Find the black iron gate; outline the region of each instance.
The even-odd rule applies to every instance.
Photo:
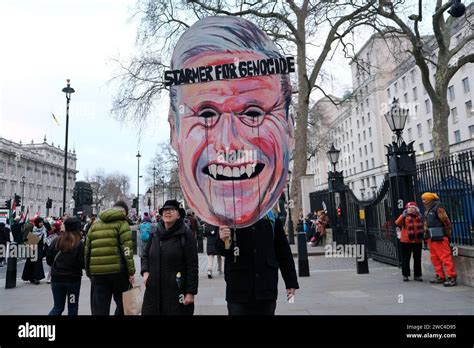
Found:
[[[399,248],[399,243],[396,233],[396,229],[393,223],[393,200],[391,196],[390,183],[388,176],[386,176],[376,196],[373,200],[362,201],[357,198],[349,187],[346,186],[344,193],[346,197],[347,226],[342,233],[347,233],[348,238],[343,239],[342,242],[346,240],[350,243],[355,243],[355,231],[362,229],[366,231],[368,246],[368,256],[373,259],[386,263],[398,266],[401,264]]]

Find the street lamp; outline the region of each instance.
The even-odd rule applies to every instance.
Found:
[[[333,239],[336,243],[345,242],[345,236],[341,236],[344,232],[344,219],[340,217],[336,214],[336,193],[343,192],[339,195],[340,199],[340,206],[344,207],[344,215],[345,213],[345,195],[344,191],[345,187],[344,184],[343,171],[338,172],[336,168],[341,150],[336,149],[333,142],[327,153],[328,158],[333,167],[333,171],[328,171],[329,204],[329,212],[333,235]]]
[[[138,164],[137,182],[137,217],[139,217],[139,189],[140,171],[140,160],[141,156],[139,150],[136,156]]]
[[[147,204],[149,209],[148,211],[150,215],[151,213],[151,189],[150,187],[147,191],[147,199],[148,197]]]
[[[397,144],[401,144],[402,139],[401,135],[405,126],[406,121],[408,117],[409,110],[407,109],[400,108],[398,99],[394,98],[392,104],[391,108],[388,112],[384,114],[384,116],[392,132],[395,132],[397,139]]]
[[[295,244],[294,237],[294,231],[292,218],[291,213],[291,206],[293,202],[290,198],[290,184],[292,171],[288,170],[287,191],[287,197],[288,217],[288,236],[289,244]]]
[[[339,157],[340,153],[340,150],[338,150],[334,147],[334,143],[333,142],[330,149],[327,153],[330,162],[333,166],[333,171],[336,172],[336,165],[338,162]]]
[[[164,183],[165,176],[163,176],[165,175],[161,176],[163,188],[163,201],[162,206],[164,206],[165,200],[164,202],[165,198],[165,181]]]
[[[61,90],[66,94],[67,105],[66,112],[66,121],[65,144],[65,148],[64,153],[65,151],[64,168],[64,177],[63,194],[63,198],[62,213],[64,214],[66,210],[66,203],[67,181],[67,172],[68,150],[68,136],[69,114],[69,107],[71,96],[71,94],[75,92],[75,90],[71,87],[70,86],[70,79],[67,79],[67,86]]]
[[[155,186],[155,182],[156,170],[157,170],[155,166],[154,166],[152,170],[153,170],[153,205],[155,213],[156,211],[156,203]]]
[[[21,179],[22,187],[22,202],[21,209],[21,213],[22,215],[24,210],[25,204],[25,199],[26,199],[25,195],[25,191],[26,177],[24,176],[23,175]]]

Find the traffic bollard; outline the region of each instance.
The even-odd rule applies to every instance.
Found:
[[[17,257],[10,257],[10,252],[9,254],[10,246],[11,245],[17,245],[14,242],[12,243],[7,244],[7,267],[6,276],[5,289],[14,288],[16,287],[17,269]]]
[[[300,277],[308,277],[310,276],[309,267],[308,255],[307,248],[306,233],[301,231],[298,231],[297,235],[298,245],[298,268],[299,272],[298,273]]]
[[[356,249],[357,251],[361,250],[361,255],[357,255],[362,257],[361,260],[357,256],[356,259],[356,266],[357,274],[368,274],[369,272],[368,260],[367,255],[367,241],[366,234],[364,230],[357,230],[355,231],[356,243]]]

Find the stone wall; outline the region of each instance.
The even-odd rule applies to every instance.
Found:
[[[458,284],[467,285],[465,286],[474,287],[474,247],[466,246],[456,246],[458,255],[453,257],[455,265],[457,276],[457,280]],[[429,250],[423,250],[422,257],[422,266],[423,274],[428,281],[428,276],[434,276],[435,274],[434,268],[431,262]]]

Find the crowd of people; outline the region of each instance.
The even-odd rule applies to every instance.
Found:
[[[214,226],[201,220],[190,211],[186,212],[177,200],[168,200],[159,211],[159,215],[150,215],[146,212],[134,223],[129,217],[128,205],[122,201],[116,202],[113,208],[101,212],[99,216],[69,217],[66,213],[60,218],[44,218],[36,216],[28,220],[17,216],[10,228],[0,222],[0,244],[10,240],[10,229],[14,240],[20,243],[30,243],[31,238],[35,237],[38,253],[36,258],[27,258],[21,279],[37,285],[45,278],[51,283],[54,305],[49,315],[61,315],[67,302],[69,315],[77,315],[83,269],[91,281],[91,314],[96,315],[109,315],[112,297],[116,305],[115,315],[124,315],[122,295],[133,286],[137,266],[133,258],[133,244],[131,226],[136,224],[140,273],[144,280],[145,290],[141,315],[192,315],[194,311],[194,298],[198,290],[198,267],[197,238],[200,233],[207,238],[207,277],[213,279],[214,261],[217,256],[217,274],[224,273],[227,286],[226,297],[229,315],[254,314],[274,314],[277,295],[278,268],[282,273],[289,299],[298,287],[295,266],[281,220],[270,214],[251,226],[239,229]],[[394,222],[399,228],[403,281],[409,281],[411,257],[414,261],[414,281],[423,281],[421,264],[422,246],[424,240],[428,245],[436,276],[430,283],[456,286],[456,273],[450,249],[451,222],[437,195],[433,193],[426,193],[422,195],[424,215],[414,202],[408,202],[403,212]],[[298,222],[307,226],[308,244],[314,246],[322,243],[330,222],[325,211],[316,211]],[[46,277],[43,265],[44,257],[50,269]]]

